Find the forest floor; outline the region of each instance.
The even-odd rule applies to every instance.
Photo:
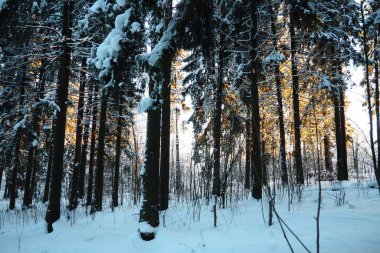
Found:
[[[131,253],[203,253],[208,252],[233,253],[291,252],[283,235],[280,224],[275,216],[273,226],[268,226],[268,204],[267,200],[259,201],[249,198],[248,200],[234,201],[232,205],[224,209],[218,209],[218,228],[213,227],[212,205],[196,204],[189,202],[173,203],[168,211],[161,215],[161,223],[155,240],[147,242],[141,240],[138,233],[139,208],[127,205],[117,208],[113,212],[108,207],[94,217],[85,214],[84,208],[79,209],[68,219],[63,214],[59,221],[54,224],[54,232],[47,235],[43,218],[46,207],[41,205],[27,211],[7,211],[7,201],[0,202],[0,253],[22,252],[39,253],[85,253],[89,252],[114,253],[126,252]],[[340,189],[327,183],[323,184],[321,213],[320,242],[321,252],[346,253],[352,252],[371,253],[380,252],[380,198],[378,189],[370,188],[371,184],[365,183],[358,185],[355,181],[345,182]],[[301,201],[295,200],[292,204],[288,205],[288,195],[278,196],[276,203],[276,210],[280,216],[311,252],[316,252],[316,220],[318,201],[318,189],[316,185],[303,188]],[[284,225],[283,226],[294,252],[307,252]]]

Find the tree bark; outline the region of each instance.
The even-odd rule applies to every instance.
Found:
[[[66,117],[66,111],[67,107],[66,103],[68,94],[68,87],[70,75],[71,54],[71,50],[69,43],[71,36],[72,8],[73,10],[74,1],[68,0],[63,3],[63,10],[62,15],[63,19],[62,30],[62,35],[63,39],[62,43],[63,51],[60,57],[60,63],[58,77],[58,86],[56,98],[56,103],[60,109],[57,113],[55,125],[54,144],[54,150],[52,170],[51,187],[49,197],[49,202],[45,219],[47,223],[47,228],[49,233],[53,231],[52,224],[60,218],[60,206],[61,190],[63,171],[63,159],[64,149]]]
[[[361,15],[363,38],[364,51],[365,61],[365,75],[367,98],[368,109],[369,123],[370,127],[369,132],[371,153],[374,171],[376,174],[377,172],[377,162],[374,143],[373,130],[372,107],[371,98],[370,82],[369,77],[369,63],[367,34],[367,29],[365,24],[364,9],[364,1],[361,1]],[[375,178],[379,179],[379,175]],[[379,180],[378,183],[380,182]]]
[[[94,168],[95,151],[96,141],[97,118],[98,111],[98,107],[97,103],[93,103],[92,110],[92,119],[91,140],[90,150],[89,167],[89,171],[87,187],[87,195],[86,204],[87,206],[91,205],[92,201],[93,190]],[[93,101],[97,101],[97,95],[99,91],[98,85],[94,82]]]
[[[97,154],[96,165],[95,182],[94,193],[94,197],[92,201],[91,210],[90,212],[91,214],[102,210],[103,191],[104,183],[104,164],[105,142],[106,121],[107,115],[107,107],[108,97],[107,90],[103,89],[101,97],[101,104],[99,124],[98,143]]]
[[[122,102],[123,104],[122,96],[120,93],[120,87],[117,86],[115,89],[115,99],[117,100],[116,107],[118,111],[117,125],[116,134],[116,144],[115,148],[116,152],[115,159],[114,175],[113,179],[112,200],[112,205],[113,207],[117,207],[119,205],[118,200],[119,183],[120,179],[120,167],[121,147],[122,125],[122,117],[123,111]]]
[[[280,63],[275,64],[275,77],[276,85],[277,105],[279,126],[280,138],[280,161],[281,179],[283,184],[288,184],[288,178],[286,158],[286,144],[285,133],[284,118],[283,107],[282,94],[280,74]],[[277,52],[278,49],[277,42],[276,20],[276,16],[274,13],[273,6],[270,7],[271,17],[271,32],[273,37],[272,41],[274,46],[274,50]]]
[[[248,109],[247,107],[246,124],[246,132],[245,130],[246,138],[246,143],[245,151],[246,149],[245,164],[245,183],[244,188],[246,189],[250,189],[251,187],[251,123],[250,125],[251,117],[251,110],[250,105]]]
[[[71,184],[71,192],[70,196],[68,209],[71,210],[77,208],[78,204],[79,188],[80,168],[80,164],[82,140],[83,125],[84,105],[84,97],[86,81],[86,73],[85,69],[86,63],[86,58],[82,58],[80,79],[79,96],[77,112],[76,133],[76,139],[75,146],[73,170]]]
[[[252,168],[251,171],[253,175],[252,196],[256,199],[262,199],[262,186],[263,182],[262,177],[262,168],[263,170],[262,161],[261,141],[260,124],[259,99],[258,84],[258,79],[260,68],[257,49],[258,45],[258,35],[257,37],[258,29],[258,4],[255,0],[251,2],[250,17],[251,21],[250,38],[250,59],[251,59],[249,75],[248,75],[251,86],[251,97],[252,101],[251,103],[252,125],[252,159],[251,157],[252,165],[251,163]]]
[[[152,105],[147,110],[147,125],[146,144],[144,166],[141,173],[142,181],[142,191],[143,201],[140,213],[140,218],[139,222],[146,222],[152,227],[157,227],[159,224],[159,206],[158,208],[159,200],[159,163],[156,162],[159,161],[160,145],[160,130],[161,114],[160,105],[156,94],[158,94],[156,85],[158,80],[151,80],[149,87],[149,91],[151,98],[153,101]],[[153,240],[156,234],[144,231],[140,231],[141,238],[145,240]],[[154,70],[153,72],[158,73]]]
[[[297,185],[304,185],[304,179],[302,163],[301,137],[301,126],[299,104],[299,82],[297,66],[297,61],[296,54],[297,46],[296,41],[294,13],[290,12],[290,20],[289,25],[291,44],[291,66],[293,89],[292,95],[293,101],[293,109],[294,127],[295,163],[296,175]],[[292,12],[294,9],[292,5]]]

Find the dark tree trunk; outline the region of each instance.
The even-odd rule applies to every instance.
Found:
[[[142,182],[142,190],[143,202],[140,212],[140,218],[139,222],[146,222],[152,227],[157,227],[159,224],[159,206],[158,208],[159,200],[159,163],[158,163],[160,155],[160,131],[161,113],[159,101],[155,94],[157,94],[157,87],[154,87],[158,80],[152,80],[149,86],[149,94],[151,94],[153,102],[151,106],[147,110],[147,127],[145,157],[143,171],[141,172]],[[145,231],[140,231],[141,238],[145,240],[153,240],[156,234]]]
[[[60,109],[57,113],[55,123],[54,146],[51,185],[49,197],[49,202],[45,219],[47,223],[47,228],[49,233],[53,231],[52,224],[60,218],[60,211],[61,189],[63,173],[63,163],[66,117],[67,104],[66,103],[68,95],[68,87],[70,75],[71,53],[71,48],[69,47],[69,43],[71,36],[71,31],[72,11],[74,3],[73,1],[65,1],[63,4],[63,10],[62,15],[63,19],[62,30],[62,36],[64,39],[62,43],[63,50],[60,58],[60,62],[57,85],[56,103]]]
[[[163,104],[162,102],[161,123],[161,142],[160,165],[160,210],[165,210],[168,208],[169,196],[169,189],[170,151],[170,108],[171,86],[171,79],[172,63],[174,56],[172,52],[167,52],[166,54],[165,60],[162,65],[163,81],[162,92],[162,96]],[[172,17],[172,0],[168,0],[170,1],[166,1],[165,11],[164,15],[165,19],[165,27],[167,27],[169,22]]]
[[[89,213],[93,213],[102,210],[103,190],[104,182],[104,164],[105,142],[106,121],[107,115],[107,108],[108,96],[107,91],[103,89],[101,97],[101,104],[99,124],[98,143],[97,154],[96,165],[95,182],[94,193],[94,197],[92,201],[91,212]]]
[[[97,96],[99,90],[98,86],[95,82],[94,84],[93,99],[94,102],[92,108],[92,119],[91,140],[90,150],[89,167],[89,171],[87,187],[87,195],[86,204],[87,206],[91,205],[93,192],[94,164],[95,155],[96,137],[97,121],[98,107],[96,101],[98,101]]]
[[[175,169],[176,180],[175,185],[178,201],[182,193],[181,173],[180,163],[179,144],[179,130],[178,126],[179,116],[179,109],[176,109],[175,112],[176,113],[175,117],[175,130],[176,148],[175,146],[176,152],[176,160],[175,165],[176,171]]]
[[[218,58],[218,65],[217,82],[214,86],[214,104],[215,104],[213,120],[213,183],[212,194],[215,196],[220,196],[221,193],[220,166],[221,148],[220,144],[222,135],[221,131],[222,109],[223,86],[224,68],[224,50],[225,36],[221,31],[220,36]]]
[[[20,135],[19,131],[17,131],[16,136],[14,152],[13,165],[11,180],[9,186],[9,197],[10,195],[9,207],[10,211],[15,209],[15,203],[17,195],[18,182],[18,178],[17,177],[19,172],[20,164]]]
[[[282,93],[281,84],[279,63],[277,63],[275,67],[276,92],[278,107],[277,105],[279,125],[280,139],[280,161],[281,179],[283,184],[288,184],[288,178],[286,158],[286,145],[285,134],[284,117],[283,108]],[[273,37],[273,41],[274,49],[277,53],[278,48],[277,43],[276,18],[273,9],[272,5],[270,9],[271,15],[271,32]]]
[[[338,180],[348,180],[348,175],[347,154],[347,144],[346,146],[347,140],[346,134],[345,119],[345,110],[344,93],[344,89],[342,88],[340,89],[339,98],[340,106],[339,110],[340,116],[340,127],[342,147],[342,166],[340,171],[338,171]]]
[[[339,97],[337,94],[333,94],[334,116],[335,129],[336,143],[337,164],[336,167],[337,167],[338,175],[338,180],[342,180],[344,179],[340,179],[340,175],[339,171],[342,171],[343,158],[342,145],[342,136],[341,129],[342,131],[341,125],[340,110],[340,106],[341,106]]]
[[[331,173],[333,172],[332,159],[332,158],[330,150],[330,142],[329,135],[327,134],[325,134],[324,139],[324,159],[326,172],[327,171]]]
[[[80,167],[81,150],[82,142],[83,121],[84,109],[84,97],[86,81],[86,70],[84,69],[86,65],[86,58],[82,58],[81,67],[80,79],[79,96],[77,112],[76,133],[75,151],[74,153],[73,170],[71,184],[71,192],[70,196],[68,209],[71,210],[77,208],[78,204],[79,189]]]
[[[296,50],[297,48],[296,41],[296,37],[294,24],[295,22],[293,13],[290,13],[290,20],[289,25],[291,44],[291,66],[293,90],[292,95],[293,100],[294,126],[294,140],[295,164],[297,184],[302,185],[304,184],[304,180],[302,162],[301,137],[301,126],[299,104],[299,82],[297,66]]]
[[[48,150],[48,160],[46,176],[45,181],[44,191],[43,200],[42,202],[45,203],[48,201],[50,188],[50,184],[52,171],[52,167],[54,150],[53,143],[55,128],[54,123],[51,130],[51,132],[47,138],[46,143]]]
[[[364,1],[361,1],[361,15],[363,38],[364,51],[365,61],[365,77],[366,83],[367,97],[368,113],[369,117],[370,131],[369,135],[370,139],[370,144],[372,160],[373,164],[374,171],[376,174],[378,170],[377,165],[377,161],[376,157],[374,140],[373,135],[373,127],[372,110],[371,93],[369,75],[369,55],[367,42],[367,28],[365,24],[364,9]],[[377,174],[377,179],[379,179],[379,177]],[[377,182],[380,183],[380,181]]]
[[[117,100],[116,105],[118,112],[117,124],[116,135],[116,144],[115,148],[116,152],[115,159],[114,175],[113,179],[112,200],[112,205],[113,207],[117,207],[119,205],[118,200],[119,183],[120,179],[120,166],[121,146],[122,124],[122,120],[123,108],[122,104],[123,102],[122,98],[122,94],[120,94],[120,88],[117,86],[115,89],[115,99]]]
[[[376,117],[376,121],[377,141],[378,145],[377,146],[377,150],[378,158],[377,163],[378,167],[375,171],[375,173],[379,188],[380,190],[380,168],[379,170],[380,162],[380,121],[379,96],[379,62],[376,60],[374,64],[374,72],[375,92],[375,101]],[[377,32],[376,32],[374,36],[374,48],[379,48],[380,46],[378,43]]]
[[[251,62],[250,71],[248,76],[251,84],[251,95],[252,103],[251,101],[252,124],[252,156],[251,160],[252,164],[252,169],[251,171],[253,176],[252,195],[255,199],[262,199],[262,186],[263,182],[262,173],[263,166],[262,165],[262,161],[260,123],[259,99],[258,84],[258,79],[260,68],[257,50],[258,44],[258,25],[257,21],[259,17],[258,16],[258,3],[252,0],[251,4],[250,17],[251,21],[250,40],[250,56]]]
[[[91,117],[90,113],[93,101],[93,91],[90,90],[90,86],[91,84],[89,82],[87,96],[88,97],[86,109],[85,114],[86,119],[85,122],[83,134],[83,142],[81,150],[80,166],[79,171],[80,169],[78,188],[78,197],[82,199],[84,198],[85,194],[85,174],[86,170],[87,158],[88,151],[87,151],[89,139],[90,125]],[[95,121],[95,125],[96,127],[96,123]]]
[[[24,184],[24,192],[23,207],[28,208],[31,203],[32,205],[32,199],[35,182],[35,176],[37,172],[38,164],[38,145],[33,140],[38,140],[40,129],[39,129],[41,109],[38,106],[33,112],[33,116],[32,125],[33,127],[32,132],[29,136],[29,146],[25,181]],[[44,97],[45,83],[45,74],[46,60],[41,60],[41,66],[39,70],[39,77],[40,81],[39,83],[39,87],[36,87],[38,92],[35,98],[35,102],[37,102]]]
[[[246,132],[245,130],[246,138],[246,145],[245,149],[246,153],[245,160],[245,189],[250,189],[251,187],[251,123],[250,125],[251,117],[251,111],[250,105],[248,109],[247,107],[246,124]]]

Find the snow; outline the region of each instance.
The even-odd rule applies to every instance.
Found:
[[[279,64],[281,62],[285,61],[285,59],[286,59],[284,55],[277,52],[278,51],[273,50],[264,60],[264,64]]]
[[[160,226],[155,229],[144,223],[139,223],[139,207],[134,206],[126,199],[123,206],[116,208],[113,213],[109,208],[104,208],[93,217],[85,214],[85,208],[78,208],[74,215],[70,212],[72,218],[67,221],[63,215],[54,225],[54,232],[47,235],[44,217],[46,207],[40,203],[36,208],[18,212],[6,211],[7,201],[0,202],[0,237],[1,253],[31,252],[62,253],[79,252],[86,253],[99,252],[116,253],[123,252],[146,253],[176,253],[180,252],[199,253],[238,253],[243,252],[277,253],[290,252],[281,230],[278,220],[275,217],[273,226],[268,227],[268,204],[266,200],[260,202],[248,197],[225,209],[217,209],[218,227],[214,229],[212,207],[207,205],[200,199],[198,205],[191,202],[171,202],[168,210],[160,215]],[[366,181],[359,184],[355,181],[343,182],[346,200],[340,207],[335,204],[336,192],[330,190],[328,183],[323,184],[320,234],[321,238],[321,252],[348,253],[371,253],[378,252],[380,233],[380,199],[378,190],[367,187]],[[287,193],[277,192],[276,209],[280,216],[301,240],[311,252],[316,252],[316,227],[317,199],[318,193],[316,185],[303,189],[303,198],[301,202],[295,200],[288,211]],[[145,242],[139,237],[138,229],[154,229],[157,236],[153,241]],[[284,229],[295,252],[306,252],[285,227]]]
[[[109,7],[109,4],[107,0],[98,0],[88,9],[93,13],[99,13],[101,11],[105,12]]]
[[[380,23],[380,10],[378,10],[377,12],[376,10],[374,22],[375,25],[379,25]]]
[[[38,145],[38,140],[34,139],[33,138],[32,145],[33,147],[37,147]]]
[[[161,59],[164,54],[164,51],[169,49],[174,38],[176,34],[175,29],[174,30],[175,26],[176,19],[173,19],[169,24],[169,26],[167,30],[166,29],[163,35],[159,41],[154,47],[151,51],[151,52],[145,55],[146,60],[147,60],[149,65],[154,67],[157,63],[159,59]]]
[[[137,113],[141,114],[142,113],[146,112],[148,108],[149,109],[153,104],[154,100],[148,96],[149,97],[146,97],[142,98],[138,105],[137,109]]]
[[[103,70],[99,73],[99,77],[101,78],[106,75],[111,67],[112,63],[116,61],[118,53],[121,49],[120,42],[125,39],[126,39],[126,35],[123,31],[124,27],[127,27],[129,23],[129,17],[130,19],[132,9],[128,9],[122,14],[118,15],[115,19],[115,28],[111,30],[111,31],[97,49],[96,54],[96,58],[92,60],[96,68]]]
[[[0,0],[0,11],[5,8],[7,4],[7,0]]]
[[[131,28],[130,30],[132,34],[139,31],[141,28],[141,27],[140,23],[136,22],[134,22],[131,24]]]
[[[323,89],[326,88],[330,91],[333,91],[333,86],[329,80],[329,77],[325,75],[322,76],[322,81],[319,85],[319,89]]]
[[[120,6],[124,6],[126,4],[126,0],[116,0],[116,3]]]
[[[14,125],[13,130],[18,131],[20,129],[25,129],[26,127],[26,120],[27,116],[25,116],[25,117]]]
[[[138,225],[138,231],[142,233],[156,233],[156,229],[150,225],[146,222],[140,222]]]

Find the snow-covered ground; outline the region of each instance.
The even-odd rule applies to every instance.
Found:
[[[137,231],[139,214],[138,208],[124,205],[113,212],[108,209],[96,214],[94,220],[90,215],[86,216],[83,210],[78,210],[74,219],[68,220],[63,216],[54,225],[54,233],[46,234],[43,218],[45,209],[42,207],[29,211],[28,215],[6,211],[7,202],[0,202],[0,253],[22,252],[39,253],[103,252],[108,253],[133,252],[175,253],[230,252],[242,253],[259,252],[290,252],[276,217],[273,226],[268,227],[268,205],[266,201],[258,202],[251,198],[241,201],[223,210],[218,209],[218,228],[213,228],[213,215],[211,206],[184,203],[172,205],[169,211],[161,215],[161,224],[157,231],[157,237],[153,241],[145,242],[140,239]],[[378,190],[363,184],[358,187],[355,181],[344,182],[343,191],[333,191],[333,187],[328,184],[324,184],[321,214],[321,252],[350,252],[373,253],[380,252],[380,198]],[[289,208],[287,195],[276,202],[276,208],[281,217],[302,241],[311,252],[316,252],[316,217],[318,197],[316,185],[303,189],[303,198],[301,202],[295,201]],[[306,252],[289,231],[284,228],[295,252]],[[338,200],[344,200],[344,204],[337,206]]]

